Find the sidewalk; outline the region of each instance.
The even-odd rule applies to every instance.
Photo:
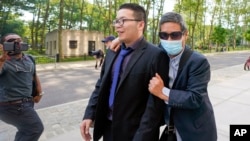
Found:
[[[250,77],[250,71],[243,71],[243,64],[240,65],[233,66],[213,71],[212,70],[211,79],[208,89],[209,95],[214,108],[216,120],[218,135],[218,141],[229,141],[229,124],[250,124],[250,105],[249,101],[250,97],[250,87],[249,83]],[[83,100],[76,101],[42,109],[37,110],[45,126],[45,130],[39,141],[82,141],[79,128],[79,124],[82,118],[84,110],[87,104],[88,99],[81,99]],[[67,63],[59,63],[55,66],[54,64],[44,65],[37,65],[37,71],[43,71],[57,69],[65,69],[75,67],[79,67],[94,66],[95,62],[93,61],[87,61],[89,62]],[[0,121],[0,141],[13,141],[14,136],[16,129]]]

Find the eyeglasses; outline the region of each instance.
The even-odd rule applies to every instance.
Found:
[[[125,21],[142,21],[138,19],[116,19],[114,20],[113,21],[113,25],[114,27],[117,23],[120,27],[121,26],[123,25]]]
[[[163,32],[159,32],[159,35],[160,39],[168,40],[168,39],[170,36],[172,40],[180,40],[182,38],[183,32],[179,31],[174,32],[169,33]]]

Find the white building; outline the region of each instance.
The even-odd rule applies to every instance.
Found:
[[[96,31],[92,31],[74,30],[62,30],[62,42],[63,56],[65,57],[80,56],[89,55],[90,52],[96,50],[100,49],[104,50],[104,44],[100,41],[105,38],[104,37],[103,33]],[[45,41],[46,45],[46,54],[50,56],[54,56],[59,53],[58,34],[58,30],[54,30],[54,31],[48,33],[47,32]]]

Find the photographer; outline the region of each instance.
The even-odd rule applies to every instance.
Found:
[[[37,91],[40,93],[42,92],[39,79],[35,73],[35,65],[30,57],[21,52],[28,49],[28,45],[22,42],[21,37],[16,34],[12,33],[6,35],[1,38],[0,45],[0,107],[0,120],[8,124],[10,124],[16,127],[18,131],[16,133],[15,137],[15,141],[37,141],[41,135],[44,129],[42,122],[37,113],[34,109],[34,103],[32,95],[33,77],[36,76],[37,87]]]

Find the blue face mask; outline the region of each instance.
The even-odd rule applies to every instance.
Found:
[[[176,40],[172,41],[164,40],[160,39],[160,42],[164,50],[170,55],[175,55],[179,54],[182,50],[182,40]]]

